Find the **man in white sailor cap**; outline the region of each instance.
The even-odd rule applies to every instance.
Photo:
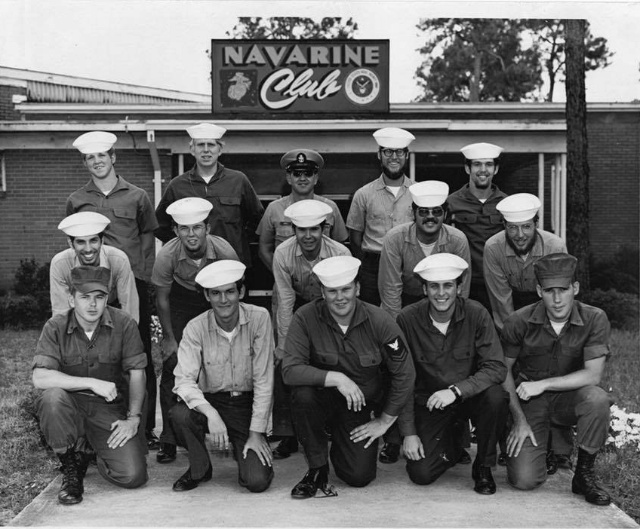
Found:
[[[268,205],[256,231],[259,238],[259,256],[269,270],[273,270],[273,258],[275,249],[283,242],[294,235],[294,229],[289,218],[285,216],[284,211],[293,204],[302,200],[314,200],[323,202],[331,207],[331,213],[327,216],[324,227],[324,234],[336,241],[343,242],[349,237],[340,212],[335,202],[315,193],[315,187],[318,182],[320,170],[324,167],[324,159],[318,152],[308,149],[293,149],[284,154],[280,161],[280,167],[286,171],[286,182],[291,188],[291,193],[272,202]]]
[[[464,157],[464,166],[469,179],[467,184],[448,196],[448,222],[460,230],[466,235],[470,248],[471,255],[470,298],[479,301],[491,312],[491,307],[484,282],[483,269],[483,256],[485,241],[503,229],[502,216],[495,206],[506,196],[492,181],[499,171],[502,148],[491,143],[473,143],[460,149]]]
[[[225,239],[210,234],[208,218],[212,206],[209,201],[195,196],[178,200],[168,206],[167,210],[173,221],[174,238],[162,247],[158,255],[153,269],[152,282],[156,287],[156,306],[163,333],[163,341],[161,345],[163,363],[160,387],[160,402],[163,420],[163,429],[160,437],[161,447],[156,457],[159,463],[170,463],[176,459],[176,445],[168,414],[171,407],[176,401],[172,392],[174,381],[173,371],[177,362],[177,352],[184,328],[191,319],[206,311],[209,307],[209,303],[197,289],[195,280],[197,273],[210,263],[223,259],[238,259],[237,253]]]
[[[378,275],[380,255],[384,236],[395,226],[413,221],[412,199],[408,189],[412,182],[405,174],[409,156],[409,146],[415,138],[410,132],[397,128],[390,127],[378,130],[373,135],[378,145],[377,155],[382,171],[380,177],[357,190],[354,196],[347,219],[347,226],[350,231],[350,240],[352,252],[362,260],[361,281],[361,299],[377,306],[381,304],[378,289]]]
[[[182,401],[171,409],[171,417],[179,444],[188,450],[189,468],[173,485],[173,490],[179,492],[191,490],[212,477],[212,465],[205,442],[207,433],[215,447],[222,450],[233,449],[238,468],[238,483],[252,492],[262,492],[268,488],[273,478],[272,455],[265,435],[271,410],[273,389],[273,331],[268,311],[263,308],[240,302],[245,293],[244,280],[245,267],[240,261],[222,260],[208,265],[197,274],[196,281],[204,290],[204,295],[210,305],[210,309],[192,320],[186,326],[179,350],[175,376],[174,392]]]
[[[520,193],[509,196],[498,203],[497,210],[504,216],[504,230],[489,238],[485,245],[483,260],[483,272],[496,328],[501,330],[506,319],[517,310],[538,300],[534,267],[534,263],[543,256],[555,253],[567,253],[566,243],[556,235],[538,228],[538,212],[542,202],[534,194]],[[556,473],[557,468],[570,468],[570,459],[573,443],[570,429],[553,426],[550,438],[547,465],[547,469],[550,474]],[[506,459],[504,455],[505,445],[501,440],[501,462]]]
[[[414,222],[393,227],[384,238],[380,262],[380,268],[378,284],[382,302],[381,306],[395,318],[403,307],[420,300],[424,297],[422,283],[414,272],[415,266],[426,257],[433,254],[448,253],[458,255],[468,263],[471,269],[470,251],[466,236],[456,228],[443,224],[448,209],[447,200],[449,187],[445,182],[431,180],[413,184],[409,189],[413,202],[412,206]],[[461,296],[469,297],[470,274],[468,271],[463,278]]]
[[[475,491],[481,494],[494,494],[497,488],[490,468],[496,464],[498,434],[503,430],[508,406],[508,395],[501,386],[506,376],[506,365],[498,336],[488,311],[478,302],[461,297],[461,277],[468,269],[468,262],[456,255],[441,252],[425,258],[417,264],[415,271],[423,281],[423,287],[426,298],[403,309],[396,320],[406,337],[416,368],[415,392],[404,409],[398,423],[404,437],[403,446],[409,477],[415,484],[424,485],[432,483],[459,460],[462,449],[456,439],[454,426],[462,419],[471,419],[476,427],[478,451],[472,470]]]
[[[146,380],[149,403],[146,420],[148,445],[150,449],[157,449],[159,444],[154,432],[155,422],[156,380],[151,353],[151,305],[148,285],[155,258],[155,243],[154,230],[158,227],[152,204],[146,191],[132,184],[115,172],[116,155],[114,145],[118,139],[113,133],[102,131],[93,131],[81,135],[72,144],[80,151],[83,163],[90,175],[90,180],[82,187],[74,192],[68,197],[66,205],[66,214],[91,211],[103,214],[111,221],[104,232],[104,240],[106,244],[124,251],[128,258],[134,275],[139,304],[139,329],[147,357]]]
[[[516,310],[537,300],[536,285],[533,263],[543,256],[552,253],[567,252],[565,242],[556,235],[538,228],[538,214],[541,204],[539,199],[534,194],[520,193],[509,196],[498,203],[496,207],[504,218],[503,230],[486,241],[484,253],[484,276],[496,326],[501,329],[506,318]]]
[[[110,270],[111,275],[109,285],[108,302],[112,304],[116,303],[138,323],[139,317],[139,298],[136,290],[135,279],[127,255],[120,249],[103,244],[106,229],[111,220],[99,213],[86,211],[70,215],[61,221],[58,227],[67,237],[69,248],[55,255],[50,263],[50,294],[53,316],[66,313],[70,310],[69,299],[72,269],[78,266],[102,267]]]
[[[292,497],[300,499],[314,497],[319,488],[325,495],[336,495],[332,487],[328,485],[329,455],[337,476],[350,486],[363,487],[375,479],[378,440],[394,422],[412,393],[415,373],[402,332],[386,311],[357,299],[360,287],[358,278],[359,260],[348,256],[326,258],[312,268],[321,283],[322,298],[305,305],[294,314],[285,343],[283,362],[284,382],[292,387],[292,409],[298,439],[303,446],[309,470],[292,491]],[[330,454],[325,429],[327,423],[331,423],[332,439]],[[372,411],[379,415],[372,420]]]
[[[274,451],[274,458],[279,459],[289,457],[290,453],[297,451],[298,444],[292,428],[289,403],[290,399],[289,391],[282,382],[281,368],[282,352],[293,313],[304,304],[321,297],[320,283],[312,270],[315,265],[325,259],[336,256],[350,256],[351,254],[345,246],[324,235],[327,219],[334,212],[329,204],[316,200],[301,200],[295,202],[284,210],[284,217],[289,220],[295,234],[276,248],[273,263],[273,272],[275,280],[275,292],[277,312],[277,332],[278,340],[276,352],[276,391],[274,413],[274,435],[282,438],[280,443]]]
[[[156,210],[159,227],[156,231],[156,236],[165,243],[174,237],[171,218],[167,210],[168,206],[177,200],[187,197],[197,197],[205,199],[211,203],[213,207],[209,213],[208,223],[212,234],[222,237],[236,249],[241,260],[250,268],[251,258],[249,247],[249,237],[255,230],[264,211],[256,192],[245,174],[225,167],[218,161],[224,145],[222,138],[227,129],[208,123],[187,127],[187,132],[191,138],[190,151],[195,159],[195,164],[192,169],[172,179],[166,189]]]

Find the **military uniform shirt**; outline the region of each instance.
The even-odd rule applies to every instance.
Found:
[[[367,184],[356,191],[351,205],[346,224],[348,228],[356,231],[363,232],[362,245],[362,250],[378,253],[382,251],[382,242],[384,237],[393,227],[410,222],[414,220],[412,209],[413,198],[407,189],[414,183],[404,175],[397,197],[387,188],[382,174],[379,178]]]
[[[178,362],[174,371],[175,381],[173,392],[179,396],[191,410],[207,402],[203,393],[233,392],[253,392],[253,407],[250,431],[266,432],[272,405],[273,383],[273,355],[274,341],[271,321],[267,309],[240,302],[239,309],[238,333],[230,340],[221,332],[212,309],[189,321],[185,328],[178,352]]]
[[[285,209],[294,204],[292,196],[290,195],[275,200],[268,205],[255,233],[260,236],[263,240],[273,244],[276,249],[280,244],[294,235],[294,228],[291,220],[284,215]],[[339,210],[335,202],[319,195],[314,194],[312,199],[320,201],[329,205],[333,211],[327,218],[323,234],[338,242],[343,242],[349,237],[343,220]]]
[[[514,307],[512,291],[516,290],[522,292],[535,292],[537,283],[534,272],[533,264],[542,256],[554,253],[567,253],[565,242],[554,234],[538,229],[538,236],[525,261],[518,256],[506,241],[506,234],[504,230],[490,238],[485,244],[484,257],[484,276],[496,326],[501,329],[507,317],[514,312]]]
[[[426,257],[417,238],[417,228],[415,222],[394,227],[384,239],[379,268],[378,285],[382,302],[381,307],[387,311],[391,316],[396,317],[402,307],[402,293],[419,297],[423,295],[423,283],[413,271],[416,265]],[[432,254],[443,253],[449,253],[457,255],[462,258],[471,266],[469,247],[466,237],[460,230],[443,224],[435,244]],[[462,297],[469,297],[471,271],[466,271],[462,286]]]
[[[554,331],[547,315],[544,303],[541,301],[522,308],[514,313],[506,320],[501,334],[501,338],[505,356],[517,359],[514,369],[514,378],[519,374],[524,375],[523,379],[535,381],[569,374],[582,369],[586,361],[609,355],[610,351],[609,347],[610,325],[605,312],[598,308],[575,301],[568,321],[558,336]]]

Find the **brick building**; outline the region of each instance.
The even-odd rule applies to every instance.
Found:
[[[64,236],[55,228],[63,217],[66,197],[89,179],[71,142],[79,135],[90,130],[108,130],[118,135],[116,171],[148,192],[157,203],[168,180],[192,166],[185,127],[207,120],[228,128],[221,163],[246,173],[265,203],[281,195],[284,177],[278,163],[283,152],[296,147],[314,148],[325,156],[326,166],[321,175],[321,193],[337,200],[346,218],[350,197],[357,188],[380,175],[372,132],[384,126],[399,126],[416,134],[410,159],[410,173],[415,180],[436,179],[446,181],[453,191],[467,182],[459,147],[477,141],[488,141],[505,147],[505,155],[496,183],[507,193],[530,192],[543,197],[543,227],[564,236],[566,212],[564,167],[566,156],[564,105],[551,103],[449,104],[392,104],[389,113],[364,119],[301,116],[297,119],[239,119],[228,116],[212,116],[209,96],[0,67],[0,227],[0,293],[10,287],[21,258],[35,257],[42,264],[67,245]],[[624,244],[639,245],[640,104],[589,104],[590,224],[592,254],[602,259]]]

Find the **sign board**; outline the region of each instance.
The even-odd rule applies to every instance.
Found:
[[[363,114],[389,112],[389,40],[219,40],[213,39],[212,44],[212,113],[260,114],[289,113],[342,114]]]

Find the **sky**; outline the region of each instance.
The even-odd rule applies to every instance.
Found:
[[[0,0],[0,66],[18,68],[205,94],[210,94],[210,64],[207,54],[212,38],[225,39],[225,33],[235,25],[238,16],[300,16],[318,19],[325,16],[353,17],[359,26],[358,39],[390,39],[390,102],[411,102],[419,93],[414,77],[415,69],[421,61],[417,50],[423,43],[416,26],[420,18],[453,17],[530,18],[586,18],[590,22],[593,35],[607,37],[610,50],[615,53],[609,68],[587,73],[587,102],[629,102],[640,97],[640,2],[565,1],[543,2],[474,1],[368,1],[230,0]],[[557,86],[555,101],[564,101],[564,86]]]

